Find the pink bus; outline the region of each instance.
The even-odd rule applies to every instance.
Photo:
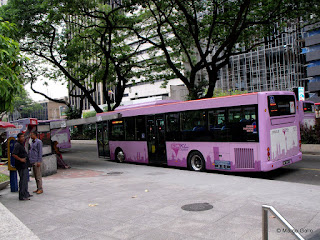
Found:
[[[120,162],[133,162],[149,164],[165,164],[170,166],[183,167],[196,171],[215,170],[238,172],[261,171],[269,171],[302,160],[299,123],[295,95],[291,92],[273,91],[275,92],[263,92],[191,101],[168,103],[159,103],[148,106],[125,108],[113,112],[103,113],[96,115],[108,115],[117,113],[121,114],[121,118],[97,123],[97,136],[99,156],[110,156],[110,160],[116,160]]]
[[[310,101],[298,101],[298,106],[299,120],[301,125],[305,127],[311,127],[315,126],[316,113],[315,112],[315,106],[314,102]]]
[[[315,103],[315,106],[316,118],[320,118],[320,103]]]

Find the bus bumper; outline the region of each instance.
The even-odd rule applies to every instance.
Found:
[[[265,172],[277,169],[285,166],[290,165],[294,163],[302,160],[302,154],[300,151],[298,154],[287,158],[276,161],[272,161],[264,162],[261,167],[261,171]]]

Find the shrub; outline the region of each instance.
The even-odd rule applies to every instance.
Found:
[[[316,119],[316,123],[314,127],[307,127],[302,125],[300,126],[301,142],[304,144],[320,144],[320,119]]]

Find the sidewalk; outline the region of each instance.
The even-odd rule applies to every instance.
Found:
[[[94,157],[82,160],[90,163],[86,166],[77,165],[75,158],[80,159],[72,154],[66,157],[67,161],[73,161],[72,170],[59,170],[58,174],[44,178],[44,194],[34,196],[31,201],[23,202],[17,201],[17,193],[11,193],[9,189],[2,191],[0,201],[41,239],[146,239],[181,239],[185,240],[208,239],[231,239],[254,240],[261,239],[261,205],[266,204],[274,206],[307,239],[319,239],[319,235],[320,217],[320,186],[275,181],[213,173],[201,173],[184,170],[132,164],[119,164]],[[269,216],[269,233],[270,239],[294,239],[276,219]],[[214,207],[208,211],[193,212],[182,210],[182,206],[195,203],[209,203]],[[30,190],[34,189],[35,183],[33,179],[29,185]]]
[[[8,240],[13,239],[37,240],[39,240],[39,238],[29,229],[15,216],[5,207],[0,203],[0,220],[1,226],[0,235],[0,239]],[[1,200],[1,195],[0,197],[0,202]]]
[[[320,144],[302,144],[301,149],[303,154],[309,154],[316,155],[320,155]]]
[[[71,145],[74,144],[86,144],[93,145],[97,145],[97,141],[95,140],[71,140]]]

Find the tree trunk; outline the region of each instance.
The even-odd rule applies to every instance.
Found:
[[[217,70],[216,69],[212,71],[211,70],[208,74],[209,78],[209,85],[206,95],[205,94],[204,98],[212,98],[213,96],[214,91],[216,82],[217,82],[218,78]]]

